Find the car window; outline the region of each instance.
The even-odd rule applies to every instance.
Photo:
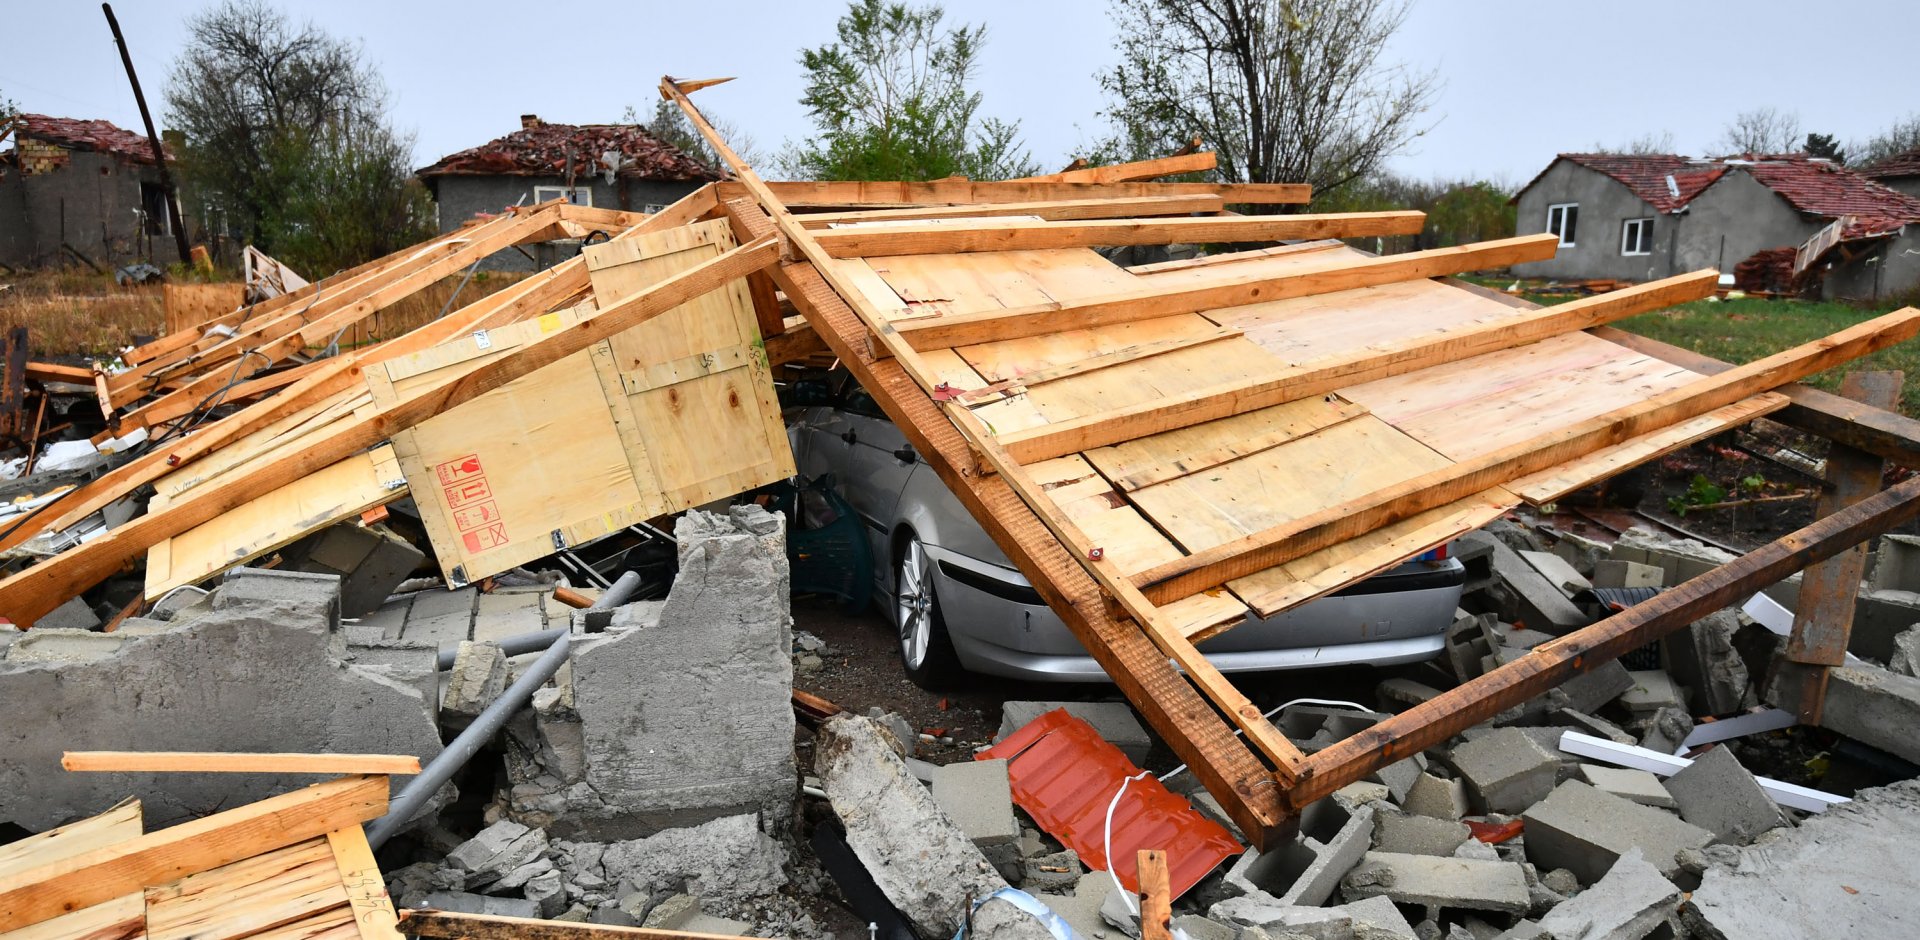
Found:
[[[854,415],[887,420],[887,416],[870,394],[856,384],[850,384],[841,405],[841,410]]]

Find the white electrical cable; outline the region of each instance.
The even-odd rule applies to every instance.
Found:
[[[1151,774],[1143,770],[1138,774],[1125,778],[1111,800],[1106,812],[1104,828],[1104,847],[1109,875],[1132,915],[1137,917],[1139,912],[1136,902],[1118,878],[1116,872],[1117,866],[1112,852],[1111,829],[1113,816],[1118,803],[1131,782],[1143,779]]]
[[[1271,719],[1273,715],[1296,704],[1312,704],[1347,707],[1359,711],[1372,711],[1364,706],[1349,701],[1304,697],[1290,700],[1263,713],[1263,718]],[[1163,783],[1188,769],[1188,765],[1184,763],[1158,778]],[[1239,736],[1245,732],[1236,728],[1232,734]]]

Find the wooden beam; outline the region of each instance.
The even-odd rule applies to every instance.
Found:
[[[1283,563],[1503,483],[1625,441],[1882,349],[1920,333],[1920,309],[1905,308],[1826,337],[1555,431],[1453,465],[1142,572],[1135,579],[1155,602],[1164,604]]]
[[[552,333],[439,385],[418,391],[389,407],[351,419],[314,436],[307,446],[262,462],[244,474],[232,474],[191,490],[176,502],[0,581],[0,614],[18,626],[30,625],[50,610],[92,586],[153,545],[380,442],[428,418],[648,320],[773,262],[779,252],[776,240],[770,237],[738,248],[674,276],[577,322],[573,327]]]
[[[1540,645],[1521,658],[1382,721],[1312,755],[1307,762],[1310,772],[1287,796],[1297,810],[1378,769],[1433,746],[1505,710],[1548,692],[1579,673],[1589,671],[1727,606],[1735,604],[1809,566],[1920,516],[1920,478],[1881,492],[1595,624]]]
[[[954,347],[1117,324],[1465,272],[1551,258],[1558,247],[1557,236],[1542,234],[1390,256],[1334,259],[1301,265],[1278,275],[1236,273],[1231,266],[1203,281],[1153,287],[1059,303],[897,321],[892,328],[916,351]]]
[[[875,209],[814,213],[795,217],[808,229],[822,229],[834,224],[870,222],[897,222],[928,219],[1032,216],[1047,220],[1086,220],[1218,212],[1223,208],[1223,201],[1216,194],[1192,194],[1109,199],[1091,199],[1001,203],[983,205],[933,206],[898,209]]]
[[[419,758],[407,755],[283,753],[69,751],[62,756],[62,767],[68,771],[189,772],[209,773],[220,772],[408,775],[420,773]]]
[[[1844,665],[1859,587],[1865,572],[1867,546],[1864,542],[1807,568],[1803,574],[1792,629],[1783,651],[1783,668],[1776,678],[1778,693],[1786,693],[1784,701],[1794,701],[1802,724],[1820,725],[1830,667]],[[1877,456],[1834,442],[1826,459],[1826,474],[1830,487],[1819,495],[1814,518],[1825,518],[1880,491],[1885,462]],[[1897,408],[1904,377],[1900,372],[1850,372],[1843,380],[1841,396],[1881,409]]]
[[[1065,170],[1057,173],[1021,178],[1016,181],[1039,181],[1093,183],[1111,183],[1148,180],[1164,176],[1208,172],[1217,168],[1217,157],[1213,151],[1182,154],[1160,158]]]
[[[59,382],[80,385],[92,385],[94,374],[92,368],[85,366],[68,366],[50,363],[29,362],[26,371],[27,378],[44,382]]]
[[[787,208],[902,207],[933,205],[959,205],[1197,194],[1218,196],[1228,204],[1305,204],[1311,200],[1311,187],[1305,184],[1252,184],[1166,183],[980,182],[964,180],[944,180],[927,182],[872,181],[842,182],[766,182],[769,194]],[[752,195],[740,181],[715,183],[721,202]]]
[[[1453,331],[1412,337],[1278,369],[1267,375],[1224,383],[1176,396],[1096,414],[1004,433],[996,439],[1024,464],[1148,436],[1438,365],[1518,346],[1710,295],[1716,288],[1718,271],[1706,270],[1590,297],[1508,319],[1473,323]]]
[[[364,829],[357,824],[327,832],[327,840],[361,940],[391,940],[398,936],[396,909],[386,889],[384,877],[375,860]]]
[[[1163,851],[1142,849],[1137,852],[1137,874],[1139,889],[1140,940],[1174,940],[1171,929],[1172,901],[1167,857]]]
[[[86,853],[0,877],[0,934],[190,875],[377,818],[387,811],[389,782],[384,776],[352,776],[330,781],[195,820]]]
[[[450,940],[740,940],[730,935],[608,925],[427,910],[404,910],[399,913],[398,926],[399,933],[413,937],[446,938]]]
[[[814,237],[831,257],[840,258],[1068,248],[1210,242],[1246,242],[1417,234],[1425,225],[1425,214],[1417,211],[1388,211],[1323,214],[1056,221],[1013,219],[956,220],[945,223],[871,225],[815,232]]]

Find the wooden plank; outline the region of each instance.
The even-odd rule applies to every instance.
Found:
[[[1867,546],[1864,542],[1808,567],[1803,573],[1792,629],[1782,654],[1788,663],[1812,668],[1790,670],[1800,674],[1785,678],[1782,690],[1797,693],[1795,708],[1803,724],[1821,724],[1829,667],[1844,665],[1855,611],[1856,596],[1865,573]],[[1883,458],[1837,443],[1830,448],[1826,462],[1827,488],[1820,494],[1815,510],[1815,519],[1826,518],[1880,491],[1884,470]],[[1850,372],[1842,381],[1841,396],[1877,408],[1891,410],[1897,408],[1905,375],[1899,372]]]
[[[1172,940],[1173,935],[1171,930],[1172,902],[1167,856],[1163,851],[1142,849],[1137,851],[1137,872],[1139,887],[1139,911],[1141,940]]]
[[[131,840],[143,834],[141,803],[136,799],[128,799],[103,813],[25,837],[0,846],[0,877]]]
[[[1155,401],[998,436],[1000,442],[1022,463],[1105,446],[1290,401],[1321,395],[1341,387],[1422,370],[1438,364],[1461,361],[1709,295],[1716,288],[1717,271],[1702,271],[1581,299],[1513,319],[1475,324],[1437,335],[1421,335],[1374,344],[1357,351],[1275,369],[1271,374],[1227,382],[1168,400]]]
[[[327,839],[361,940],[398,940],[397,911],[387,891],[384,878],[375,860],[364,830],[358,826],[350,826],[328,832]]]
[[[818,229],[837,224],[871,222],[906,222],[914,220],[1011,216],[1029,216],[1052,221],[1123,218],[1217,212],[1223,208],[1222,199],[1212,194],[1195,194],[1120,198],[1065,200],[953,206],[932,206],[898,209],[873,209],[812,213],[795,217],[805,228]]]
[[[1287,794],[1296,811],[1381,767],[1438,744],[1508,708],[1544,694],[1582,672],[1589,671],[1782,580],[1803,569],[1920,516],[1920,479],[1910,480],[1824,518],[1600,622],[1541,645],[1519,659],[1384,720],[1309,757],[1309,774]]]
[[[0,877],[0,931],[13,929],[217,867],[378,817],[387,811],[388,781],[384,776],[350,776],[201,818],[115,845]]]
[[[831,257],[842,258],[1133,245],[1158,245],[1199,242],[1246,242],[1306,238],[1345,238],[1414,234],[1425,225],[1424,213],[1413,211],[1367,212],[1234,217],[1207,216],[1154,219],[1109,219],[1056,221],[1017,219],[953,219],[914,224],[870,224],[814,232],[814,237]]]
[[[1732,428],[1744,425],[1787,406],[1789,400],[1783,395],[1769,391],[1706,414],[1541,472],[1517,479],[1507,487],[1527,503],[1537,505],[1556,501],[1578,490]]]
[[[1287,255],[1305,254],[1344,247],[1344,243],[1337,239],[1323,239],[1233,252],[1207,254],[1189,258],[1128,266],[1126,270],[1134,275],[1147,276],[1172,273]]]
[[[237,283],[199,284],[169,284],[163,285],[163,308],[167,334],[197,334],[205,324],[235,312],[244,304],[245,285]]]
[[[737,249],[676,276],[539,341],[473,371],[319,436],[306,448],[253,468],[243,479],[232,479],[204,487],[160,512],[151,512],[102,536],[0,581],[0,614],[17,625],[28,624],[115,571],[130,557],[246,502],[358,452],[428,418],[625,330],[774,261],[779,247],[769,237]]]
[[[398,929],[406,936],[468,940],[739,940],[729,935],[638,927],[629,927],[428,910],[408,910],[402,912]]]
[[[80,385],[91,385],[93,381],[93,370],[86,366],[68,366],[51,363],[37,362],[28,362],[26,374],[27,378],[44,382],[57,382]]]
[[[1177,195],[1215,195],[1230,204],[1305,204],[1311,200],[1311,186],[1293,183],[1241,184],[1124,182],[1101,183],[940,180],[929,182],[880,181],[834,182],[774,182],[765,184],[769,195],[786,207],[904,207],[934,205],[960,205]],[[752,195],[742,182],[729,181],[715,184],[717,197],[723,202]]]
[[[971,406],[1017,395],[1034,386],[1148,358],[1170,352],[1242,336],[1241,331],[1233,329],[1218,328],[1204,333],[1128,345],[1097,355],[1035,370],[967,392],[955,399]]]
[[[306,920],[318,914],[347,906],[347,896],[326,840],[318,837],[145,889],[148,940],[218,940],[244,937]]]
[[[337,774],[419,774],[419,758],[407,755],[284,753],[70,751],[63,754],[62,767],[69,771],[114,771],[219,773],[236,772]]]
[[[1829,336],[1531,440],[1525,441],[1214,548],[1138,576],[1137,583],[1154,585],[1148,595],[1164,603],[1264,569],[1434,507],[1713,410],[1749,396],[1882,349],[1920,333],[1920,310],[1905,308]]]
[[[146,905],[141,893],[133,893],[5,933],[7,940],[141,940],[146,937]]]
[[[1223,272],[1200,271],[1209,278],[1177,287],[1160,286],[1062,303],[943,317],[896,324],[897,333],[915,350],[960,346],[1182,314],[1443,275],[1551,258],[1559,242],[1552,235],[1530,236],[1383,257],[1349,258],[1300,265],[1281,275],[1235,275],[1230,266]]]
[[[1368,413],[1365,407],[1333,396],[1329,399],[1313,399],[1293,402],[1187,428],[1142,437],[1135,440],[1088,451],[1086,456],[1124,491],[1129,492],[1206,470],[1287,443]]]
[[[1215,169],[1217,157],[1212,150],[1164,157],[1068,170],[1057,173],[1021,178],[1020,181],[1045,181],[1099,183],[1111,183],[1144,180],[1164,176],[1206,172]]]

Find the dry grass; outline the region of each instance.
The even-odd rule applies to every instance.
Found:
[[[108,276],[75,269],[41,272],[0,280],[7,288],[0,291],[0,330],[25,325],[29,331],[31,358],[40,361],[73,362],[84,359],[109,358],[140,337],[157,337],[164,329],[165,320],[161,287],[119,287]],[[378,313],[339,339],[343,348],[401,335],[438,317],[462,278],[452,275]],[[525,274],[478,272],[459,294],[457,304],[462,306],[518,282]]]

